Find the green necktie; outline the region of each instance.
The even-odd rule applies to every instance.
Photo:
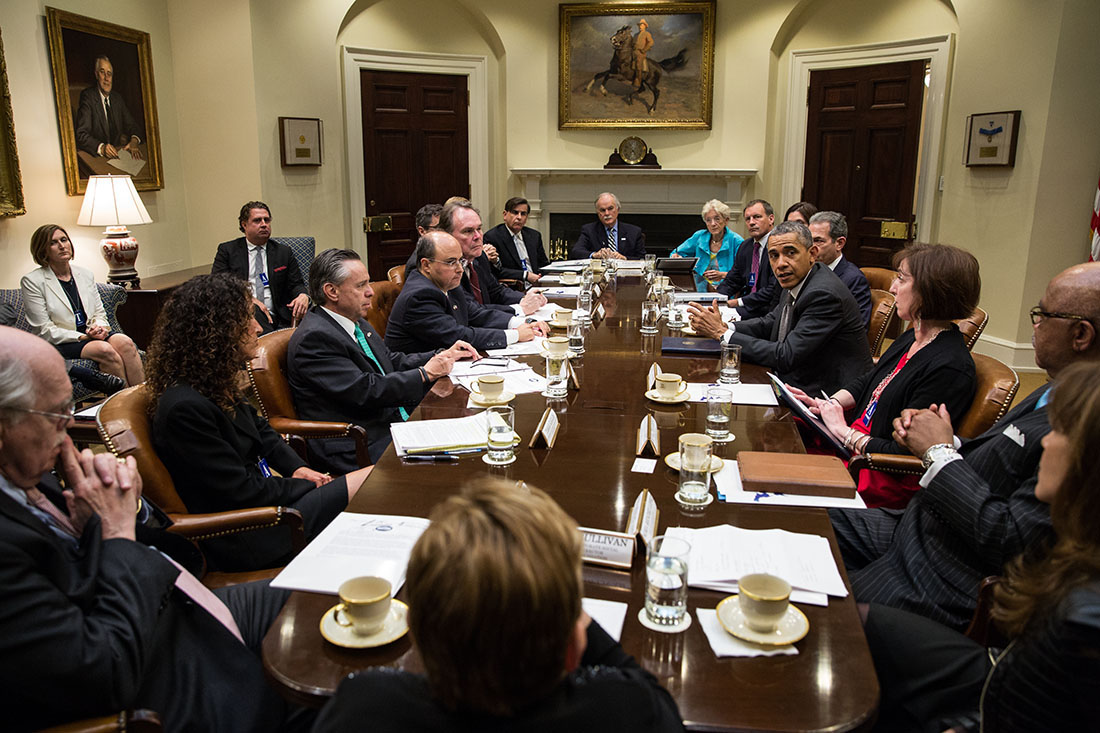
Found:
[[[360,326],[356,322],[354,332],[356,339],[364,353],[375,365],[378,369],[380,373],[384,375],[385,371],[370,347]],[[399,406],[398,409],[403,421],[408,420],[409,414],[405,408]]]

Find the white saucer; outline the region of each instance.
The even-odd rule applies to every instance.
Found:
[[[657,624],[649,619],[643,606],[639,611],[637,618],[642,625],[646,628],[658,632],[671,634],[680,633],[688,629],[692,623],[692,616],[690,612],[685,612],[683,619],[678,625],[665,625]]]
[[[685,501],[681,496],[678,490],[674,495],[674,496],[680,508],[687,510],[694,510],[701,509],[709,505],[713,502],[714,498],[709,492],[703,502],[693,502]]]
[[[685,387],[682,391],[675,396],[670,398],[661,396],[655,388],[645,391],[645,397],[656,402],[667,404],[679,404],[687,401],[690,397],[689,390]]]
[[[810,628],[807,617],[795,606],[789,605],[785,614],[774,631],[766,633],[759,632],[750,628],[744,618],[737,596],[733,595],[722,600],[716,608],[717,618],[724,629],[733,636],[758,644],[773,646],[790,645],[804,638]]]
[[[547,324],[554,328],[564,329],[568,329],[575,322],[565,322],[559,321],[555,319],[551,319]]]
[[[510,465],[516,461],[517,459],[515,452],[513,450],[513,454],[511,459],[507,461],[501,462],[491,461],[487,453],[481,456],[483,462],[491,466],[505,466]]]
[[[567,351],[563,356],[567,358],[575,358],[581,355],[577,354],[571,351]],[[552,355],[548,351],[542,350],[538,354],[543,358],[545,358]]]
[[[507,404],[515,399],[516,395],[508,391],[502,391],[501,395],[495,399],[484,399],[475,392],[470,391],[470,399],[476,406],[487,407]]]
[[[393,642],[405,635],[409,629],[407,620],[408,606],[395,598],[391,603],[390,611],[381,629],[373,634],[367,635],[356,634],[351,628],[340,625],[335,618],[335,611],[341,604],[336,604],[325,612],[320,621],[320,633],[326,640],[338,646],[349,648],[370,648],[382,646]]]
[[[680,459],[679,452],[674,452],[664,456],[664,461],[667,466],[673,470],[678,472],[680,469]],[[710,473],[714,473],[720,470],[724,464],[723,459],[717,456],[712,455],[709,470]]]

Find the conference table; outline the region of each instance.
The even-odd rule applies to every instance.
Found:
[[[779,528],[827,537],[846,584],[847,579],[827,514],[824,509],[736,504],[715,501],[703,509],[684,510],[675,500],[677,476],[660,461],[654,473],[633,472],[637,430],[643,418],[652,413],[660,428],[661,455],[675,452],[680,433],[704,431],[705,403],[662,405],[644,398],[648,371],[653,363],[692,382],[714,381],[718,359],[662,355],[661,337],[681,333],[664,328],[656,337],[639,334],[641,304],[647,290],[640,277],[621,277],[608,283],[599,299],[607,314],[588,330],[585,354],[573,363],[581,385],[564,399],[551,401],[539,394],[519,394],[513,402],[520,442],[514,464],[491,468],[478,455],[464,456],[456,463],[406,463],[389,447],[348,508],[352,512],[428,517],[435,504],[460,490],[463,484],[494,476],[534,485],[548,492],[581,526],[622,532],[634,500],[643,489],[651,491],[660,512],[658,533],[673,525],[696,528],[725,524],[751,529]],[[869,729],[874,720],[880,690],[853,598],[830,597],[827,607],[799,604],[811,624],[807,636],[796,644],[797,656],[716,658],[697,620],[679,635],[651,631],[638,622],[645,586],[644,551],[636,554],[630,571],[584,565],[585,596],[628,604],[621,645],[671,692],[689,729],[705,731],[837,731]],[[295,592],[264,640],[263,655],[267,676],[288,699],[310,706],[322,706],[347,674],[371,666],[390,666],[417,672],[423,670],[408,636],[384,647],[368,650],[345,649],[323,640],[319,628],[320,616],[337,601],[332,595]],[[740,450],[805,452],[797,427],[786,408],[734,405],[730,428],[736,439],[715,448],[716,455],[734,459]],[[411,416],[412,421],[469,415],[467,390],[442,379]],[[546,407],[554,408],[561,425],[553,449],[530,449],[527,445]],[[713,609],[726,594],[691,587],[688,610]],[[742,367],[743,382],[766,383],[765,369],[747,364]],[[521,357],[542,373],[540,357]]]

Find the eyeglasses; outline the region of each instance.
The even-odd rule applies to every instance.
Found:
[[[1048,312],[1044,310],[1039,306],[1035,306],[1028,312],[1033,325],[1037,325],[1042,320],[1046,318],[1051,318],[1066,319],[1091,322],[1090,318],[1083,316],[1074,314],[1055,312]]]
[[[56,419],[58,428],[62,428],[66,426],[70,420],[74,418],[75,403],[71,401],[64,409],[64,413],[58,413],[38,410],[29,408],[15,407],[7,408],[15,411],[29,413]]]
[[[452,258],[445,260],[438,260],[429,258],[429,261],[445,265],[445,266],[453,268],[461,268],[462,262],[460,258]]]

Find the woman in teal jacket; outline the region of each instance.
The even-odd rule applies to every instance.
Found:
[[[697,290],[704,292],[711,286],[721,282],[733,264],[735,255],[744,238],[726,228],[730,218],[730,208],[720,200],[712,199],[703,205],[702,216],[707,228],[696,232],[671,253],[671,257],[699,257],[694,271]]]

